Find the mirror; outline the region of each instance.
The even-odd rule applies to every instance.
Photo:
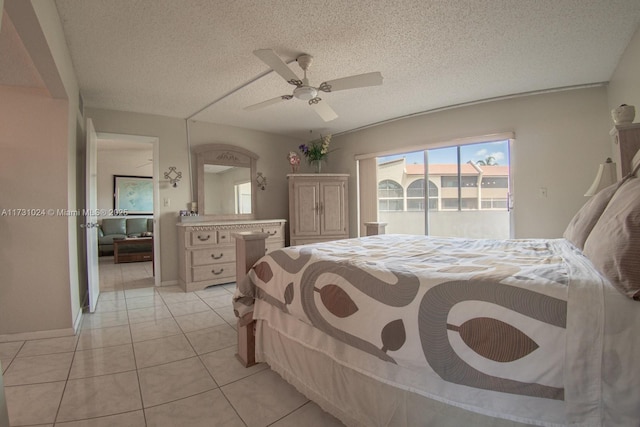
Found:
[[[208,216],[220,219],[254,219],[256,203],[256,185],[255,180],[257,155],[251,151],[235,146],[223,144],[208,144],[194,147],[193,151],[196,155],[197,167],[197,175],[198,211],[200,216]]]

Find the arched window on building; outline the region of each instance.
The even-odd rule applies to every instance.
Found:
[[[424,211],[425,207],[425,179],[419,179],[412,182],[407,188],[407,211]]]
[[[429,179],[428,185],[429,191],[428,198],[429,210],[431,211],[435,211],[439,210],[439,206],[438,202],[439,198],[439,194],[438,187],[430,180]]]
[[[398,183],[392,180],[383,180],[378,185],[378,193],[379,211],[404,211],[404,192],[402,186]]]
[[[425,197],[425,189],[424,185],[425,181],[424,179],[418,179],[410,184],[407,188],[407,211],[424,211]],[[429,210],[438,210],[438,194],[439,194],[437,186],[429,179],[428,185],[429,191],[428,200]]]

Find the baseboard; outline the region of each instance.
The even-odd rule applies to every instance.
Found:
[[[34,340],[39,339],[55,338],[67,336],[72,336],[76,334],[74,328],[66,328],[64,329],[60,329],[44,331],[26,332],[21,333],[9,334],[0,335],[0,343],[16,341]]]
[[[75,318],[73,327],[74,333],[75,334],[77,334],[80,328],[81,323],[83,315],[83,310],[81,307],[78,311],[78,313]]]
[[[174,286],[179,284],[178,281],[179,280],[172,280],[170,281],[162,281],[160,285],[161,287],[170,286]]]

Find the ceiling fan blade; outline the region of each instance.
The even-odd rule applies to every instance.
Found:
[[[252,52],[260,59],[288,82],[295,81],[299,81],[298,77],[288,66],[273,50],[269,49],[259,49]],[[295,85],[297,83],[290,83]]]
[[[324,101],[319,100],[321,101],[313,103],[309,102],[311,107],[325,122],[331,121],[337,118],[338,116],[332,108]]]
[[[291,95],[284,95],[272,99],[255,104],[245,107],[244,106],[244,110],[251,111],[263,108],[284,101],[292,99],[294,97]]]
[[[370,72],[372,73],[367,73],[323,82],[318,89],[327,92],[333,92],[341,90],[349,89],[372,86],[381,85],[383,81],[383,78],[380,72]]]

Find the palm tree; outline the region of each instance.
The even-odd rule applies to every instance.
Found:
[[[479,160],[475,163],[482,166],[497,166],[498,164],[494,156],[488,156],[483,160]]]

